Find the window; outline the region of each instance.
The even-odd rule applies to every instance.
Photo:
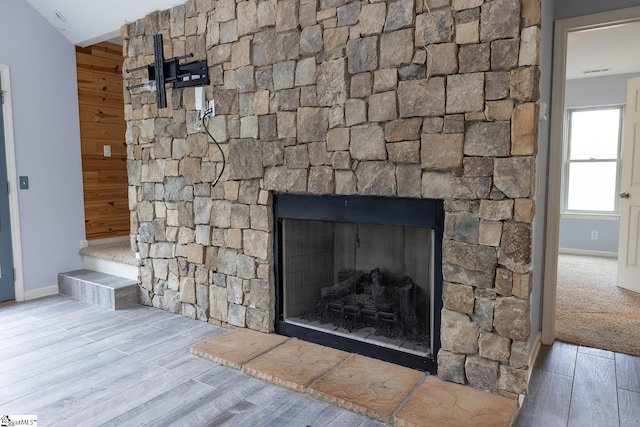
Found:
[[[564,173],[565,177],[564,200],[564,212],[618,214],[618,181],[620,165],[622,107],[608,107],[606,108],[569,110],[569,128]]]

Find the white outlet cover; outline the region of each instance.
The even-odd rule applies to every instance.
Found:
[[[103,148],[104,157],[111,157],[111,149],[110,145],[104,145]]]
[[[548,105],[545,101],[540,101],[539,104],[539,119],[540,121],[544,121],[548,120]]]

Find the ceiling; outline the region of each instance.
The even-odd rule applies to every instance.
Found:
[[[164,10],[183,3],[186,0],[117,0],[99,1],[77,0],[27,0],[27,2],[64,35],[71,43],[81,46],[86,46],[115,38],[120,36],[120,28],[123,24],[137,20],[156,10]]]
[[[610,75],[640,72],[640,22],[630,23],[568,33],[567,70],[566,76],[567,80]]]

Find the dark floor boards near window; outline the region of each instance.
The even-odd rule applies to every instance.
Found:
[[[640,358],[618,353],[557,342],[552,346],[542,346],[531,380],[529,392],[518,418],[516,426],[640,426]]]

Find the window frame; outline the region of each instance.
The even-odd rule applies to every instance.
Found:
[[[609,216],[619,217],[620,212],[619,207],[619,199],[617,196],[619,192],[621,178],[622,156],[623,132],[625,104],[613,104],[609,105],[584,107],[567,108],[566,113],[566,119],[565,142],[563,151],[562,184],[562,215],[566,217],[573,216],[573,217],[586,216],[606,217]],[[571,146],[571,131],[572,115],[574,112],[597,111],[599,110],[619,110],[619,127],[617,149],[617,159],[592,159],[570,160]],[[570,165],[573,163],[596,163],[611,162],[616,161],[616,180],[614,192],[615,196],[614,201],[614,211],[589,210],[568,209],[569,192],[569,177]]]

